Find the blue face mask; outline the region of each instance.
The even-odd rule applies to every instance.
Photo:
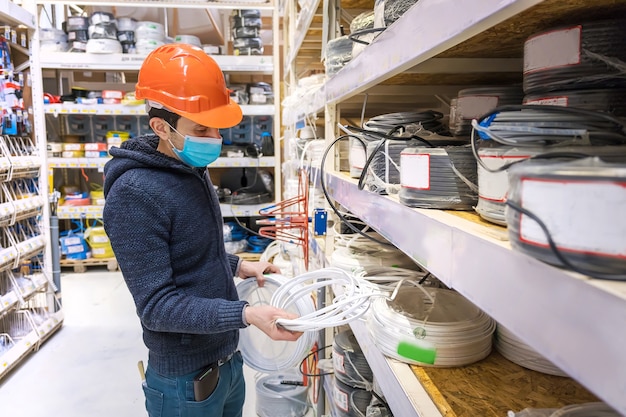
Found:
[[[222,138],[198,137],[187,135],[184,136],[174,128],[170,126],[176,133],[184,137],[184,142],[182,150],[177,149],[168,138],[168,140],[172,146],[173,152],[179,157],[181,161],[190,166],[201,168],[205,167],[216,160],[220,155],[222,144]]]

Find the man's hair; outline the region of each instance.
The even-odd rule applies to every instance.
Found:
[[[165,109],[158,109],[153,107],[148,111],[149,120],[155,117],[160,118],[164,120],[173,127],[177,129],[177,123],[181,116],[175,113],[169,111]]]

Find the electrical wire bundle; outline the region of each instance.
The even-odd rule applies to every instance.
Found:
[[[467,365],[483,359],[490,353],[492,344],[492,335],[496,327],[495,322],[483,312],[456,292],[447,289],[399,286],[390,299],[377,298],[373,301],[371,313],[368,318],[367,326],[375,343],[385,355],[407,363],[440,367],[451,367]]]
[[[450,122],[452,133],[456,136],[469,136],[472,130],[471,124],[472,120],[478,118],[500,106],[521,104],[523,100],[523,92],[520,87],[512,86],[494,86],[490,87],[481,87],[464,89],[459,91],[454,108],[451,104]]]
[[[527,94],[558,90],[621,87],[626,87],[626,20],[621,19],[588,22],[568,27],[554,28],[531,36],[524,44],[524,69],[523,82],[524,90]]]
[[[559,368],[517,337],[512,332],[502,325],[498,323],[496,328],[494,346],[504,357],[514,363],[526,368],[547,374],[558,376],[568,376]]]
[[[348,36],[342,36],[328,41],[326,48],[325,61],[325,73],[330,77],[340,71],[352,58],[352,42]]]
[[[592,155],[601,155],[606,158],[626,155],[626,135],[623,122],[611,115],[584,109],[539,105],[504,106],[484,115],[479,121],[473,121],[472,148],[478,164],[479,201],[476,210],[481,217],[494,223],[505,225],[504,211],[508,186],[507,169],[514,164],[530,159],[548,159],[559,160],[584,157]],[[605,146],[613,144],[620,146]]]
[[[307,356],[314,344],[316,336],[314,332],[305,332],[296,342],[282,341],[275,341],[253,325],[240,331],[239,348],[246,364],[256,371],[267,373],[282,371],[298,367],[303,358]],[[284,284],[291,281],[287,278],[279,275],[267,275],[264,287],[259,287],[255,278],[250,278],[240,281],[237,285],[237,290],[240,300],[246,300],[252,306],[270,305],[274,293]],[[292,299],[288,306],[283,304],[282,308],[301,317],[306,317],[315,311],[315,307],[311,298],[303,294],[300,298]]]
[[[264,50],[263,42],[260,36],[260,31],[262,26],[262,22],[260,10],[254,9],[248,9],[246,10],[234,10],[232,23],[233,29],[233,47],[235,55],[262,55]]]
[[[334,336],[332,348],[333,354],[332,358],[335,381],[334,389],[337,408],[341,416],[365,416],[366,410],[370,403],[372,398],[373,378],[373,373],[352,331],[349,329],[338,333]]]
[[[337,268],[326,268],[305,273],[284,282],[274,291],[269,304],[282,309],[288,309],[307,296],[322,288],[331,287],[336,295],[330,304],[316,311],[307,312],[294,319],[277,318],[276,323],[289,330],[310,333],[327,328],[340,326],[360,318],[369,308],[371,300],[384,296],[376,288],[366,281]]]
[[[260,377],[256,382],[256,414],[260,417],[301,417],[305,415],[308,409],[307,396],[308,387],[301,385],[302,377],[297,369],[278,373],[274,373]]]
[[[391,294],[395,289],[400,281],[410,280],[418,282],[423,285],[428,286],[433,286],[436,281],[430,274],[420,271],[396,267],[378,266],[366,266],[354,271],[354,274],[376,286],[381,293],[386,293]]]
[[[626,221],[623,215],[623,209],[626,205],[626,162],[616,163],[606,163],[597,158],[588,158],[580,160],[556,164],[543,161],[530,161],[510,167],[509,176],[509,195],[507,199],[506,217],[509,237],[513,248],[550,264],[561,266],[594,278],[614,280],[626,280]]]
[[[604,112],[620,118],[626,117],[626,88],[606,88],[602,89],[573,90],[546,92],[525,95],[523,104],[530,105],[552,105]]]
[[[401,154],[401,188],[399,192],[399,199],[401,203],[410,207],[463,210],[472,210],[477,201],[477,174],[476,161],[473,156],[471,146],[450,146],[439,148],[406,148]]]
[[[414,261],[394,246],[382,244],[376,241],[385,241],[383,237],[376,232],[369,229],[369,225],[360,230],[364,234],[354,233],[340,233],[336,224],[334,227],[334,250],[330,257],[329,262],[332,267],[339,268],[349,273],[365,270],[378,267],[394,267],[410,269],[416,269]],[[354,225],[359,223],[353,220],[350,224]]]
[[[374,11],[370,10],[362,13],[356,16],[350,23],[350,33],[349,37],[352,42],[353,40],[352,51],[352,56],[353,58],[359,55],[365,48],[369,44],[374,40],[378,33],[384,29],[380,28],[374,29]]]
[[[420,0],[377,0],[374,7],[375,17],[375,22],[377,27],[388,27],[401,17],[409,8]]]

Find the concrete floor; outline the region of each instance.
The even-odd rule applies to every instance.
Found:
[[[147,416],[137,365],[138,360],[147,361],[147,351],[142,342],[140,325],[134,310],[134,305],[120,272],[110,272],[103,270],[91,270],[84,274],[62,273],[61,284],[65,318],[63,327],[44,344],[39,351],[29,356],[25,362],[0,381],[0,416],[42,417],[47,416],[78,417],[130,417]],[[247,395],[243,417],[256,417],[255,406],[254,372],[246,369]]]

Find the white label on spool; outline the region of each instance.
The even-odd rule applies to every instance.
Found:
[[[401,176],[401,183],[402,187],[417,189],[428,190],[430,187],[430,154],[413,154],[403,153],[400,158]]]
[[[544,34],[538,35],[527,40],[524,46],[524,73],[528,73],[571,65],[575,65],[580,63],[581,39],[581,25],[567,29],[554,31]]]
[[[564,97],[549,97],[531,100],[523,102],[526,105],[547,105],[567,107],[568,105],[568,97]]]
[[[559,248],[573,252],[607,255],[626,259],[626,221],[624,221],[623,211],[626,206],[626,182],[543,180],[523,178],[521,186],[521,201],[524,207],[539,217],[546,225],[553,239]],[[542,230],[534,220],[522,215],[520,222],[520,240],[531,244],[548,247],[547,240]]]
[[[354,168],[361,169],[365,166],[366,160],[366,154],[361,142],[356,139],[352,141],[349,153],[349,158],[350,166]]]
[[[333,350],[333,367],[335,372],[339,372],[344,374],[346,373],[344,365],[344,355],[338,352],[334,349]]]
[[[457,101],[457,111],[458,115],[454,115],[460,119],[469,120],[479,118],[497,107],[498,103],[498,96],[468,96],[466,97],[459,97]]]
[[[505,203],[509,186],[507,170],[495,173],[487,171],[478,163],[478,180],[479,194],[480,198],[496,202]],[[529,158],[531,156],[492,156],[480,155],[481,159],[486,166],[491,169],[497,169],[508,163]]]
[[[333,394],[333,398],[336,405],[338,407],[344,411],[348,413],[349,407],[348,393],[342,391],[338,388],[336,384],[334,385]]]

